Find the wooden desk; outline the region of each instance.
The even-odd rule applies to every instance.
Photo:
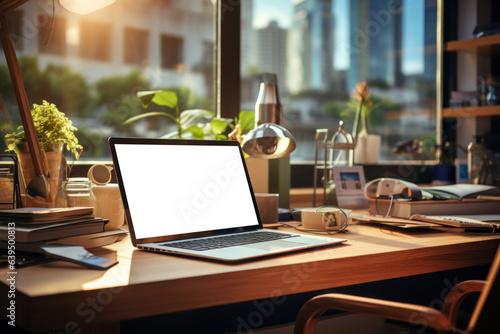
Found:
[[[486,234],[468,234],[437,232],[404,233],[372,226],[352,225],[346,235],[350,242],[343,245],[235,265],[229,265],[135,250],[128,239],[95,253],[112,257],[115,251],[120,264],[104,272],[88,269],[65,262],[56,262],[18,269],[15,276],[16,302],[16,325],[32,331],[44,331],[81,328],[89,322],[91,326],[107,323],[117,323],[121,320],[265,298],[278,298],[285,295],[420,274],[487,264],[491,262],[500,240],[500,235]],[[9,301],[7,279],[11,276],[2,267],[0,290],[1,314],[6,315]]]

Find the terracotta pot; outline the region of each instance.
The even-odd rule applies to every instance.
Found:
[[[67,174],[66,167],[67,166],[65,158],[62,153],[62,145],[55,145],[53,151],[42,152],[45,168],[49,175],[50,192],[48,198],[44,199],[40,197],[32,198],[25,195],[25,202],[22,206],[33,207],[54,207],[56,197],[63,180],[65,179]],[[18,152],[19,162],[22,175],[24,182],[24,189],[35,176],[35,169],[29,151],[26,147],[23,153]]]

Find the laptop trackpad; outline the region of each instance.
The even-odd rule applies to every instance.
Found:
[[[243,247],[247,248],[263,250],[272,251],[277,251],[285,249],[290,249],[304,247],[304,244],[302,243],[290,241],[280,240],[275,240],[273,241],[246,245]]]

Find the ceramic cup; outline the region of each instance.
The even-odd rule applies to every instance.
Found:
[[[105,228],[107,230],[115,230],[121,227],[124,223],[124,210],[119,189],[118,184],[106,184],[104,185],[94,185],[92,190],[96,199],[96,217],[104,218],[109,220]]]
[[[263,224],[273,224],[278,223],[278,210],[279,194],[265,193],[256,193],[255,196],[260,216]]]

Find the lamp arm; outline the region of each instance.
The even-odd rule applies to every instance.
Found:
[[[10,74],[13,84],[17,102],[19,108],[21,119],[34,168],[36,176],[46,176],[42,155],[31,113],[27,96],[21,74],[15,51],[4,13],[0,13],[0,22],[1,24],[0,37],[4,50]]]

